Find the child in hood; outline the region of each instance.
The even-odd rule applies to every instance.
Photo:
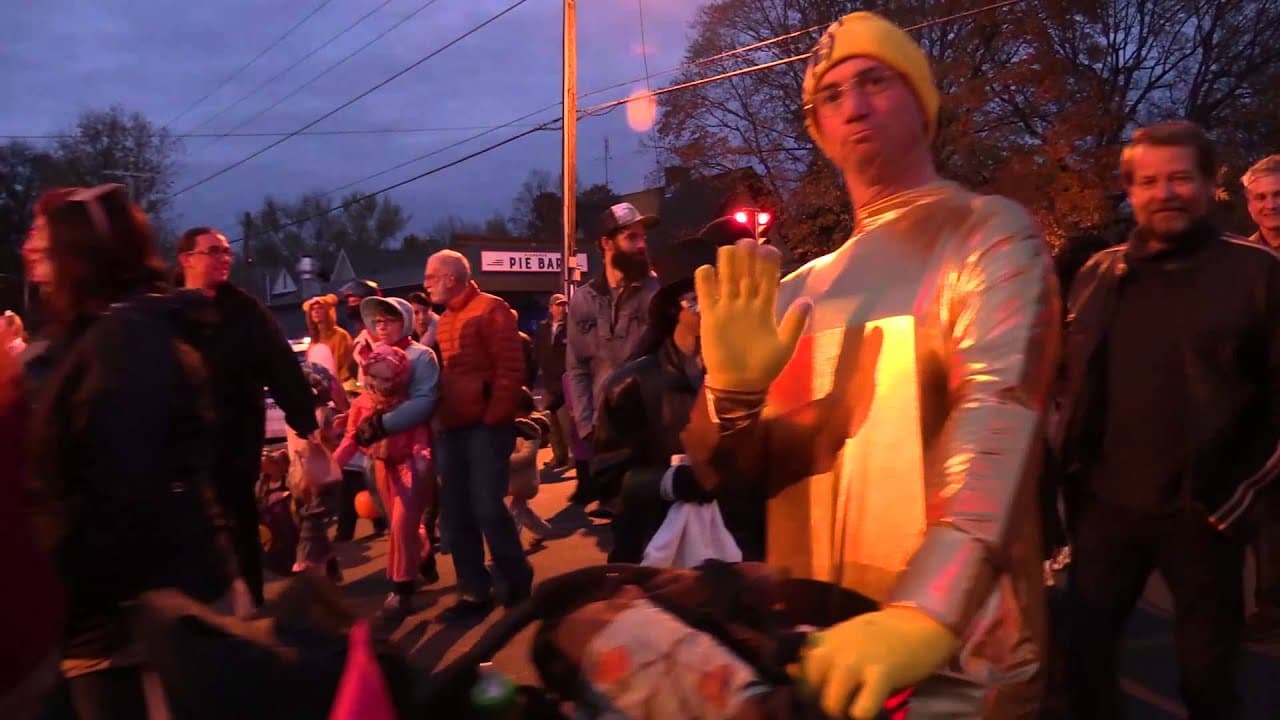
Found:
[[[361,305],[364,321],[379,343],[357,355],[365,381],[365,392],[353,402],[348,416],[347,433],[333,457],[339,465],[346,465],[359,446],[370,459],[375,485],[390,519],[388,572],[394,586],[383,608],[390,614],[408,614],[416,575],[421,571],[430,583],[438,579],[432,549],[423,550],[424,540],[419,530],[423,510],[434,489],[431,438],[428,422],[437,397],[438,366],[433,351],[409,339],[407,330],[412,326],[412,310],[402,298],[366,298]]]
[[[333,461],[332,455],[339,438],[334,436],[333,429],[338,413],[348,411],[348,400],[333,370],[333,359],[327,347],[320,345],[312,348],[302,368],[315,398],[317,422],[321,429],[318,440],[289,435],[287,457],[289,486],[298,504],[300,540],[292,570],[296,573],[308,573],[321,569],[335,583],[342,582],[342,572],[328,536],[328,523],[333,514],[333,494],[341,480],[341,467]]]

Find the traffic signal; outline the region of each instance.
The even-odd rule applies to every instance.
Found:
[[[732,216],[736,222],[751,229],[752,233],[759,242],[766,228],[773,219],[771,213],[754,208],[738,209]]]

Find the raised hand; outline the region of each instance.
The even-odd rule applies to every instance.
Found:
[[[720,390],[764,392],[780,373],[793,353],[810,315],[812,305],[808,299],[798,300],[789,307],[780,324],[775,318],[781,259],[779,251],[771,245],[758,245],[754,240],[745,239],[734,245],[719,247],[716,267],[704,266],[696,270],[695,281],[701,318],[701,343],[708,387]]]

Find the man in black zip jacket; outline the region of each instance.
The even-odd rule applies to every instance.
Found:
[[[1074,544],[1068,595],[1067,672],[1072,718],[1117,718],[1124,705],[1117,686],[1116,656],[1125,625],[1153,570],[1159,570],[1173,595],[1180,689],[1191,719],[1240,717],[1240,703],[1235,687],[1243,619],[1244,520],[1252,503],[1280,467],[1280,261],[1269,249],[1224,238],[1209,220],[1216,174],[1211,144],[1199,126],[1177,121],[1140,129],[1121,155],[1121,174],[1138,224],[1126,244],[1097,254],[1076,276],[1069,305],[1061,422],[1055,433]]]
[[[199,349],[208,368],[218,416],[213,478],[217,497],[227,515],[233,531],[235,552],[241,573],[257,606],[263,604],[263,575],[255,488],[259,473],[265,430],[265,386],[284,413],[290,429],[307,437],[318,431],[313,394],[299,363],[275,320],[261,303],[227,281],[233,256],[225,235],[211,228],[199,227],[188,230],[179,238],[178,255],[184,286],[211,296],[217,315],[211,334]]]

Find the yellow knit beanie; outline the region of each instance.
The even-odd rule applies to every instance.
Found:
[[[859,11],[845,16],[831,25],[814,48],[807,65],[802,88],[804,106],[809,106],[823,76],[834,66],[853,57],[871,57],[892,68],[905,78],[921,104],[927,124],[928,137],[932,139],[936,129],[940,97],[927,57],[917,43],[901,28],[879,15],[871,12]],[[805,124],[810,134],[818,144],[822,145],[811,111],[806,111]]]

